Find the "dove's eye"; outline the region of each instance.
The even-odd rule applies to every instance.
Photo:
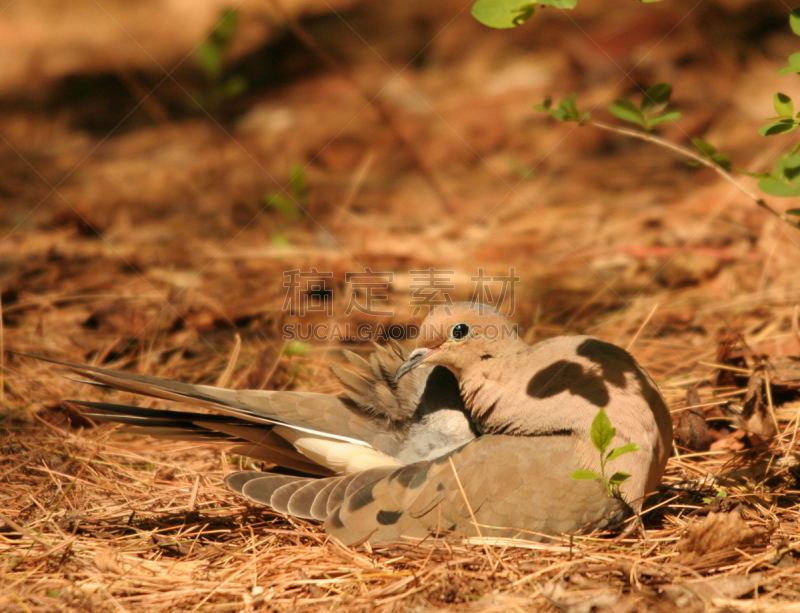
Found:
[[[460,323],[453,326],[450,335],[452,339],[457,340],[462,340],[468,337],[470,330],[468,325],[464,323]]]

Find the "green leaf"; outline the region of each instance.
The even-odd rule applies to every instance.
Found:
[[[576,93],[573,92],[568,98],[566,98],[559,103],[559,108],[565,115],[567,119],[572,119],[577,120],[579,115],[576,102]]]
[[[542,103],[534,105],[534,109],[541,112],[549,112],[551,108],[552,104],[552,100],[550,97],[546,97]]]
[[[577,107],[576,100],[576,94],[572,93],[569,97],[562,100],[559,104],[557,108],[551,108],[551,100],[546,98],[543,104],[534,106],[536,110],[549,112],[554,118],[560,121],[576,121],[583,125],[589,120],[589,113],[580,113]]]
[[[609,481],[609,485],[620,485],[630,477],[630,474],[623,472],[616,472],[610,477]]]
[[[52,588],[48,588],[45,593],[48,597],[57,598],[61,598],[61,595],[58,589]]]
[[[290,169],[290,186],[295,196],[300,197],[304,196],[307,192],[307,181],[305,173],[305,167],[299,163],[294,163]]]
[[[794,209],[789,209],[784,212],[788,215],[796,215],[800,216],[800,208],[792,208]]]
[[[305,355],[308,351],[310,347],[310,344],[302,341],[295,340],[289,342],[286,346],[283,353],[288,356]]]
[[[795,130],[800,124],[797,120],[791,119],[782,119],[780,120],[769,124],[759,129],[759,133],[763,136],[770,136],[784,133]]]
[[[545,5],[560,9],[575,9],[578,0],[537,0],[537,3],[544,6]]]
[[[794,106],[790,97],[782,93],[776,93],[773,101],[775,110],[780,117],[792,119],[794,115]]]
[[[800,72],[800,53],[794,53],[789,56],[789,66],[779,70],[776,74],[785,74],[789,73]]]
[[[618,99],[607,108],[613,115],[622,120],[637,124],[643,128],[645,127],[644,117],[640,109],[633,103],[626,99]]]
[[[235,34],[238,28],[239,20],[239,13],[234,9],[229,9],[222,12],[220,20],[211,33],[209,37],[212,43],[224,48],[228,44]]]
[[[484,25],[492,28],[505,29],[519,26],[534,15],[535,4],[527,0],[478,0],[472,5],[471,13],[475,19]]]
[[[681,113],[678,111],[673,111],[654,117],[648,118],[646,121],[646,128],[649,130],[658,125],[665,122],[672,121],[677,121],[681,117]]]
[[[647,89],[642,97],[641,110],[645,111],[656,108],[663,107],[668,103],[672,93],[672,86],[668,83],[659,83]]]
[[[223,64],[223,51],[221,47],[208,43],[201,43],[195,51],[195,58],[206,76],[212,79],[217,79],[221,72]]]
[[[234,75],[225,81],[222,87],[222,91],[224,98],[228,99],[236,97],[244,93],[247,89],[247,81],[242,75]]]
[[[535,15],[535,4],[530,4],[514,12],[519,13],[513,18],[513,23],[515,26],[519,26],[523,24],[530,19]]]
[[[758,182],[759,189],[770,195],[778,197],[795,197],[800,196],[800,187],[773,177],[767,177]]]
[[[716,148],[702,138],[697,137],[692,139],[692,143],[702,151],[706,156],[711,157],[716,152]]]
[[[773,175],[781,179],[793,180],[796,176],[800,175],[800,154],[796,154],[794,150],[791,152],[781,157],[778,161]]]
[[[278,230],[271,236],[271,244],[272,246],[280,249],[289,247],[291,244],[289,239],[284,232]]]
[[[717,153],[711,156],[712,161],[723,169],[727,171],[731,171],[733,167],[732,163],[728,154]]]
[[[732,163],[728,154],[718,153],[715,147],[700,137],[692,139],[693,144],[700,149],[703,154],[713,162],[725,170],[729,172],[732,168]]]
[[[579,469],[572,472],[571,477],[574,480],[584,481],[593,480],[600,480],[600,475],[588,470],[583,469]]]
[[[795,8],[790,13],[789,20],[790,26],[792,30],[796,35],[800,36],[800,8]]]
[[[623,446],[614,449],[610,452],[606,458],[606,462],[612,461],[623,455],[628,453],[635,452],[641,449],[640,445],[635,443],[630,443]]]
[[[615,435],[615,428],[613,428],[605,411],[602,407],[598,412],[592,423],[591,430],[591,439],[593,444],[601,453],[605,451],[611,443]]]
[[[301,211],[297,203],[279,194],[273,193],[265,195],[263,200],[266,207],[271,208],[278,211],[290,220],[295,220],[301,218]]]

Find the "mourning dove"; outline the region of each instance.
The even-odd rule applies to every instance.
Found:
[[[422,323],[417,348],[409,353],[396,343],[377,348],[368,361],[348,351],[344,354],[357,371],[334,366],[333,370],[343,384],[346,397],[315,393],[224,389],[67,364],[93,384],[212,409],[218,414],[181,412],[86,401],[77,403],[102,412],[92,415],[143,428],[152,435],[173,438],[200,438],[237,443],[233,451],[282,467],[284,474],[246,471],[229,474],[226,484],[247,498],[293,516],[324,521],[326,531],[348,544],[392,542],[405,537],[425,537],[431,532],[538,539],[608,527],[639,508],[660,480],[671,448],[672,426],[666,405],[652,380],[624,349],[588,336],[561,336],[530,346],[518,339],[510,321],[478,305],[456,305],[448,312],[441,308]],[[591,423],[602,407],[617,430],[611,448],[636,442],[641,450],[613,459],[609,468],[631,474],[618,497],[610,497],[601,482],[572,480],[573,470],[586,469],[600,473],[600,455],[591,442]]]

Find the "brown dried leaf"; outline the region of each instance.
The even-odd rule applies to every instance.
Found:
[[[743,405],[741,420],[741,426],[751,437],[751,442],[754,446],[763,441],[768,442],[775,436],[776,430],[774,422],[765,398],[765,381],[761,374],[761,366],[750,378]]]
[[[682,447],[695,451],[704,451],[708,450],[711,444],[711,438],[708,425],[701,409],[687,409],[681,413],[678,426],[675,431],[675,441]],[[687,406],[695,406],[700,404],[700,398],[695,389],[690,389],[687,393]]]
[[[745,344],[742,334],[723,333],[718,343],[716,354],[716,362],[719,364],[724,364],[738,368],[748,369],[749,367],[745,356],[751,353]],[[720,369],[717,374],[716,385],[722,387],[729,386],[738,387],[742,376],[730,370]]]
[[[677,584],[665,585],[660,588],[660,592],[664,594],[672,600],[677,605],[684,609],[687,605],[703,603],[713,598],[739,598],[757,588],[763,580],[763,573],[756,573],[748,575],[730,576],[717,577]]]
[[[747,437],[747,433],[742,429],[737,429],[737,430],[711,443],[710,448],[711,451],[739,451],[745,448],[745,440]]]
[[[763,528],[751,528],[736,510],[728,514],[711,513],[702,520],[690,523],[676,545],[676,549],[679,553],[678,560],[683,563],[694,560],[709,553],[764,542],[768,535],[768,531]]]

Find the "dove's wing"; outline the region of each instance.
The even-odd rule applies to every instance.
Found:
[[[616,523],[628,514],[629,508],[618,499],[607,497],[603,486],[598,481],[574,481],[571,472],[582,467],[574,453],[572,436],[528,437],[485,435],[455,451],[433,460],[399,468],[354,492],[331,512],[326,520],[326,531],[349,544],[368,540],[373,543],[397,541],[402,537],[426,537],[430,531],[450,531],[470,536],[514,537],[539,541],[547,535],[569,534],[602,529]]]

